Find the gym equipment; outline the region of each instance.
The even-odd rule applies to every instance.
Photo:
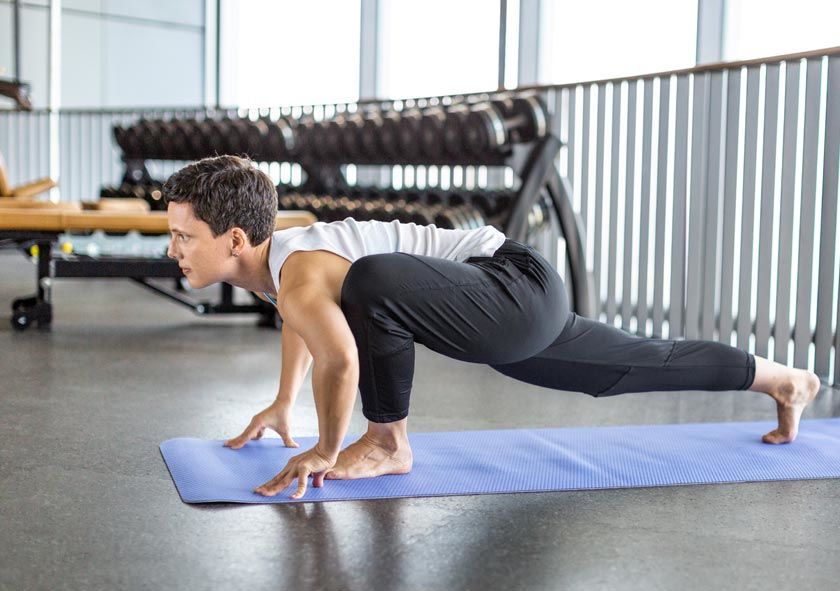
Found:
[[[12,5],[12,25],[14,56],[14,67],[15,79],[0,79],[0,95],[8,97],[12,99],[16,102],[18,109],[26,111],[32,110],[32,106],[29,94],[30,90],[29,84],[22,82],[19,78],[21,70],[21,42],[20,25],[21,21],[20,10],[20,3],[16,0]]]
[[[118,239],[112,237],[118,233],[136,233],[126,239],[143,246],[154,245],[154,239],[142,239],[137,234],[164,236],[169,231],[167,216],[162,212],[108,211],[80,211],[60,205],[54,208],[0,208],[0,240],[13,242],[37,262],[36,293],[32,296],[15,299],[12,304],[12,327],[22,331],[34,323],[40,328],[49,328],[52,322],[51,286],[54,279],[66,277],[113,277],[128,278],[159,294],[191,308],[199,314],[258,313],[262,318],[261,325],[276,326],[276,312],[273,307],[255,297],[252,305],[233,304],[233,287],[222,283],[220,303],[196,302],[184,295],[180,281],[182,274],[177,261],[165,257],[165,247],[154,257],[145,252],[111,255],[107,251]],[[316,219],[309,213],[294,211],[277,213],[277,229],[312,224]],[[174,290],[149,282],[148,278],[170,278],[176,280]],[[100,241],[88,234],[99,230]],[[79,248],[65,248],[65,244],[75,242]],[[80,238],[75,236],[79,232],[86,233]],[[120,209],[132,209],[127,205]]]
[[[223,116],[213,111],[183,122],[141,120],[130,126],[114,130],[116,140],[123,149],[126,168],[121,191],[147,200],[153,209],[163,206],[155,192],[138,187],[159,185],[145,167],[145,159],[197,157],[226,153],[247,154],[256,160],[300,163],[305,181],[298,187],[278,187],[278,195],[288,190],[310,196],[295,204],[326,221],[345,218],[408,221],[434,224],[447,228],[476,228],[489,223],[516,241],[542,243],[549,259],[560,251],[556,234],[564,236],[568,273],[564,276],[573,309],[583,316],[595,315],[594,279],[584,263],[582,222],[572,208],[571,189],[554,165],[562,143],[549,132],[546,106],[538,91],[511,91],[405,102],[405,106],[382,101],[359,103],[355,112],[339,111],[321,121],[311,110],[296,118],[284,117],[278,120],[240,118],[232,111]],[[368,187],[350,187],[342,164],[377,165],[506,166],[519,180],[516,192],[420,190],[381,191]],[[291,201],[280,202],[280,209],[289,209]]]
[[[30,88],[29,84],[18,80],[0,79],[0,95],[5,96],[14,100],[20,110],[28,111],[32,110],[32,106],[30,96]]]
[[[149,207],[152,211],[165,211],[166,207],[163,198],[163,184],[158,181],[154,181],[149,183],[123,182],[119,187],[107,186],[102,187],[100,191],[100,197],[105,198],[129,198],[140,199],[148,203]]]
[[[7,175],[5,161],[1,152],[0,154],[0,208],[7,198],[28,200],[56,186],[57,182],[50,178],[45,178],[34,181],[13,187],[9,183]]]
[[[424,225],[434,224],[439,227],[451,229],[464,229],[477,228],[487,224],[487,220],[482,211],[471,203],[467,195],[461,196],[457,193],[439,194],[431,193],[434,197],[426,201],[423,194],[407,191],[382,191],[375,187],[362,188],[358,187],[352,192],[355,197],[292,193],[283,194],[279,198],[279,209],[284,210],[302,210],[312,212],[320,221],[339,221],[351,216],[360,221],[371,219],[382,221],[398,220],[403,222]]]
[[[408,434],[413,453],[412,473],[354,480],[326,480],[322,488],[309,487],[301,500],[288,497],[297,488],[297,481],[271,498],[256,494],[253,489],[274,477],[290,458],[317,443],[317,437],[297,437],[300,449],[286,448],[278,437],[251,441],[237,451],[223,446],[223,441],[188,438],[169,439],[160,444],[160,450],[181,499],[186,503],[221,502],[258,503],[283,503],[482,494],[540,492],[810,479],[840,478],[840,418],[803,420],[795,445],[768,445],[761,442],[761,435],[777,426],[774,422],[748,422],[471,431]],[[350,435],[344,439],[344,447],[358,438]]]
[[[534,141],[547,133],[546,107],[536,93],[520,94],[505,93],[496,95],[475,95],[449,106],[413,107],[401,111],[373,106],[362,106],[357,113],[342,112],[320,121],[310,113],[293,122],[288,118],[272,121],[266,117],[253,120],[230,114],[221,118],[153,120],[141,119],[129,127],[114,126],[115,139],[128,159],[193,159],[221,153],[246,154],[256,160],[286,161],[291,159],[312,165],[323,163],[403,163],[426,164],[501,165],[510,154],[512,144]]]

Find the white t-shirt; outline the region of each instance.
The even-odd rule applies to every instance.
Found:
[[[336,254],[352,262],[366,255],[398,252],[446,259],[460,262],[474,256],[490,256],[506,241],[506,236],[490,225],[470,230],[460,230],[439,228],[434,225],[419,225],[412,223],[369,221],[358,221],[349,217],[342,221],[328,222],[318,222],[305,227],[295,227],[276,231],[272,234],[269,256],[269,267],[276,287],[279,291],[278,279],[281,267],[289,255],[297,251],[325,250]]]

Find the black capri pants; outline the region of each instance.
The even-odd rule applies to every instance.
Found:
[[[748,389],[756,375],[754,355],[716,341],[644,338],[571,312],[563,280],[549,262],[531,247],[509,239],[490,257],[473,257],[462,262],[404,253],[373,254],[356,260],[348,270],[341,292],[341,308],[354,335],[359,355],[359,381],[364,417],[377,423],[398,421],[408,416],[414,369],[414,342],[451,358],[489,365],[501,373],[524,382],[553,389],[586,393],[596,397],[644,391],[693,390],[719,391]]]

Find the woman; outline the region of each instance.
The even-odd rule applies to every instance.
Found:
[[[164,186],[171,236],[168,255],[177,260],[191,286],[197,288],[221,281],[250,290],[273,302],[282,318],[282,368],[277,401],[255,416],[242,434],[224,443],[235,450],[262,436],[267,427],[279,433],[287,446],[297,447],[288,429],[291,406],[310,364],[314,360],[312,381],[319,426],[319,440],[313,448],[292,458],[277,476],[256,489],[259,494],[273,496],[298,479],[294,499],[304,495],[309,475],[317,488],[327,479],[349,479],[410,472],[413,460],[407,436],[407,419],[414,364],[415,341],[448,357],[486,365],[521,381],[550,388],[606,396],[629,392],[675,390],[752,390],[769,394],[777,403],[779,427],[763,436],[764,443],[793,442],[802,412],[819,392],[820,380],[811,372],[787,367],[715,341],[646,339],[571,313],[562,280],[549,263],[532,248],[509,239],[490,226],[467,231],[399,223],[343,221],[273,232],[278,199],[271,180],[246,160],[228,155],[199,161],[175,173]],[[363,412],[369,423],[367,433],[342,451],[340,447],[348,426],[357,388],[361,391]]]

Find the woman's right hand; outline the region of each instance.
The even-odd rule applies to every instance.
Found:
[[[267,427],[280,435],[286,447],[296,448],[300,446],[292,439],[290,431],[290,424],[291,406],[287,404],[279,404],[275,403],[254,416],[242,434],[226,441],[223,446],[238,450],[250,440],[259,440]]]

